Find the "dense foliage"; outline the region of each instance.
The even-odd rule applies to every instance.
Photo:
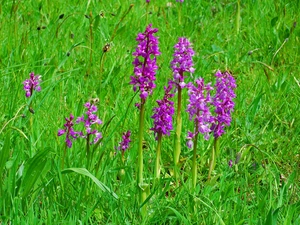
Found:
[[[0,5],[0,85],[0,175],[0,224],[277,224],[300,224],[300,112],[300,58],[299,1],[241,1],[157,0],[149,1],[109,0],[97,1],[29,1],[2,1]],[[199,132],[195,158],[196,167],[192,165],[193,151],[185,144],[196,135],[188,136],[188,131],[195,132],[195,122],[189,118],[188,107],[191,103],[187,88],[180,86],[182,73],[177,79],[182,94],[181,109],[180,158],[175,168],[173,160],[175,125],[171,126],[169,115],[166,126],[157,115],[164,115],[157,106],[167,102],[169,107],[174,105],[175,109],[169,110],[176,125],[177,92],[168,86],[174,77],[174,70],[182,60],[178,58],[174,61],[174,47],[180,40],[193,49],[193,61],[188,60],[189,68],[185,73],[184,83],[196,90],[195,81],[199,85],[202,78],[213,87],[220,86],[215,75],[219,71],[232,74],[236,84],[228,110],[222,115],[230,126],[225,126],[219,139],[215,165],[211,171],[211,150],[215,144],[213,134],[206,138]],[[138,92],[140,86],[136,86],[134,93],[131,83],[135,85],[141,83],[141,77],[136,75],[142,66],[143,52],[138,51],[136,38],[147,29],[155,29],[154,42],[160,47],[152,49],[155,57],[147,54],[146,60],[155,66],[155,84],[145,88],[147,94]],[[142,192],[147,196],[142,204],[138,197],[137,169],[140,111],[135,105],[146,95],[148,101],[142,101],[145,110],[142,146],[143,154],[143,178],[148,185]],[[160,179],[155,183],[153,178],[158,135],[154,132],[170,134],[161,138],[161,152]],[[218,108],[228,96],[218,95],[216,87],[209,93]],[[152,83],[154,73],[152,69],[147,79]],[[160,130],[157,126],[162,124],[168,128]],[[217,112],[212,111],[212,116],[217,116]],[[192,176],[192,167],[197,173]],[[171,95],[173,103],[168,102]]]

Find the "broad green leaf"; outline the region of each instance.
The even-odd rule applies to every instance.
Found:
[[[21,186],[21,194],[20,194],[23,198],[27,197],[34,186],[34,185],[38,180],[45,166],[47,161],[46,157],[50,149],[46,148],[43,150],[38,152],[37,154],[27,161],[24,166],[25,170],[25,174],[22,181]]]
[[[246,125],[249,125],[253,123],[254,118],[256,114],[259,110],[261,106],[261,101],[262,97],[264,94],[265,93],[260,93],[253,101],[250,106],[247,112],[246,119]]]
[[[181,224],[186,224],[184,225],[189,224],[191,223],[180,213],[180,212],[175,209],[171,207],[166,207],[169,209],[174,212],[178,219],[179,219],[180,223]]]
[[[104,192],[108,192],[113,195],[114,198],[117,199],[118,199],[118,196],[111,190],[105,185],[100,181],[86,169],[84,168],[68,168],[64,170],[63,169],[62,174],[73,172],[74,172],[81,175],[86,176],[92,179],[93,182]]]
[[[98,29],[97,28],[99,25],[100,19],[100,15],[97,15],[94,20],[94,29]]]
[[[276,225],[277,223],[277,219],[278,213],[280,208],[277,208],[277,209],[273,211],[271,207],[267,217],[265,225]]]
[[[273,28],[276,24],[278,20],[278,16],[274,17],[271,21],[271,25]]]
[[[0,151],[0,175],[2,178],[2,174],[4,169],[6,165],[6,163],[9,157],[10,141],[11,132],[9,130],[8,133],[7,132],[3,147],[2,148]]]

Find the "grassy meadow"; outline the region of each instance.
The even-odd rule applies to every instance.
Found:
[[[171,0],[151,0],[149,4],[142,0],[41,1],[30,1],[2,0],[0,4],[0,97],[0,224],[263,224],[300,224],[300,57],[299,0],[283,1],[236,0],[212,1],[186,0],[182,3]],[[152,114],[157,100],[163,97],[164,87],[173,76],[170,64],[179,37],[187,37],[192,44],[195,54],[193,58],[195,71],[192,77],[187,74],[186,82],[192,82],[199,76],[214,84],[216,70],[230,71],[237,82],[235,104],[231,125],[220,139],[220,150],[211,180],[207,179],[213,139],[204,140],[203,135],[199,135],[197,154],[197,188],[192,188],[191,174],[192,150],[186,146],[187,131],[192,129],[193,125],[186,112],[188,101],[187,91],[183,89],[180,170],[179,180],[174,178],[173,164],[174,132],[162,138],[161,173],[160,183],[153,185],[153,175],[157,144],[153,133],[150,129],[153,125]],[[139,202],[139,190],[137,183],[137,161],[139,122],[139,111],[134,104],[140,101],[139,95],[129,83],[133,72],[133,54],[137,45],[136,37],[151,23],[156,29],[161,55],[157,57],[156,87],[145,103],[145,118],[143,146],[144,179],[150,185],[145,203]],[[104,135],[100,142],[89,147],[91,159],[86,158],[87,143],[82,139],[75,140],[71,148],[66,148],[65,136],[58,136],[58,130],[63,128],[65,118],[73,114],[76,118],[84,114],[84,103],[97,100],[97,116],[104,122],[96,128]],[[23,84],[31,72],[42,75],[41,90],[26,99]],[[123,132],[131,130],[131,141],[129,149],[123,155],[117,149]],[[227,165],[232,159],[234,166]],[[142,208],[147,210],[145,214],[141,213]]]

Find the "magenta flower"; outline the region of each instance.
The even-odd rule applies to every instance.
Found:
[[[154,113],[154,115],[150,118],[154,119],[154,127],[150,129],[154,131],[157,140],[158,134],[159,133],[170,136],[170,132],[173,128],[172,117],[174,113],[174,104],[170,99],[175,95],[170,93],[172,89],[172,84],[169,84],[168,87],[164,87],[165,90],[165,94],[162,100],[157,100],[158,107],[157,107],[153,109]]]
[[[136,57],[133,62],[134,68],[134,76],[131,76],[131,82],[129,83],[133,85],[133,90],[136,91],[139,89],[141,99],[146,100],[147,97],[152,94],[154,88],[156,87],[154,83],[156,79],[155,75],[158,68],[156,64],[156,56],[160,55],[158,44],[158,38],[152,35],[159,30],[156,28],[152,28],[152,24],[149,24],[144,33],[139,33],[136,39],[138,43],[136,50],[132,55]]]
[[[72,146],[72,140],[74,140],[78,138],[78,137],[82,135],[82,133],[80,132],[74,131],[73,125],[74,125],[73,121],[74,117],[71,113],[70,115],[70,118],[65,118],[66,122],[64,125],[65,129],[62,129],[58,130],[58,136],[60,136],[66,133],[66,143],[67,147],[71,148]]]
[[[174,81],[174,83],[182,88],[184,88],[186,84],[185,84],[184,80],[185,76],[184,77],[184,72],[187,72],[194,73],[195,69],[193,67],[193,63],[192,58],[195,54],[188,39],[183,37],[180,37],[178,43],[174,46],[175,50],[175,52],[173,55],[173,59],[171,63],[171,67],[173,71]]]
[[[185,1],[183,0],[176,0],[176,2],[180,2],[181,3]]]
[[[96,129],[92,129],[92,127],[91,126],[95,124],[102,124],[102,122],[98,117],[98,116],[93,113],[96,113],[98,109],[97,106],[94,105],[89,102],[85,103],[87,104],[84,104],[85,108],[87,108],[87,110],[86,115],[88,116],[82,115],[82,116],[77,118],[76,122],[77,124],[81,122],[84,123],[86,134],[87,135],[81,135],[82,138],[86,138],[91,135],[95,135],[94,141],[90,143],[90,144],[98,142],[98,140],[102,138],[102,133],[100,132]]]
[[[193,132],[188,131],[187,140],[188,140],[186,144],[188,148],[192,149],[193,147],[193,139],[195,135]]]
[[[230,159],[228,163],[228,166],[231,168],[233,165],[233,161]]]
[[[211,129],[210,129],[213,118],[210,112],[209,105],[211,101],[210,91],[214,89],[209,84],[205,85],[203,78],[200,78],[195,81],[196,85],[192,83],[187,83],[189,99],[189,103],[187,107],[187,111],[189,114],[189,119],[194,121],[195,125],[195,129],[194,133],[189,131],[187,137],[188,141],[187,145],[190,149],[192,146],[192,140],[199,132],[205,135],[205,139],[208,140]]]
[[[24,85],[24,89],[26,93],[27,94],[25,94],[27,98],[31,96],[33,94],[33,90],[37,91],[38,93],[41,89],[40,85],[41,79],[41,75],[36,75],[36,77],[32,71],[30,74],[30,78],[25,80],[23,83]]]
[[[214,133],[214,137],[216,138],[220,136],[224,133],[225,126],[230,126],[231,120],[231,112],[233,112],[234,104],[233,100],[236,96],[234,92],[234,90],[236,87],[236,82],[235,80],[230,73],[226,71],[226,72],[222,73],[221,71],[216,71],[218,72],[214,75],[218,78],[217,79],[215,87],[216,89],[216,93],[213,99],[212,103],[215,107],[215,115],[213,123],[211,128]]]
[[[129,147],[129,143],[131,142],[130,135],[131,137],[131,132],[129,129],[128,131],[123,133],[122,137],[122,141],[119,144],[118,150],[122,150],[120,151],[125,152]]]

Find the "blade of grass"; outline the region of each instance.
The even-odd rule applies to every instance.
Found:
[[[62,171],[62,175],[63,174],[74,172],[81,175],[89,177],[103,192],[107,192],[111,194],[115,199],[117,199],[119,198],[110,188],[105,185],[100,181],[86,169],[84,168],[67,168]]]

